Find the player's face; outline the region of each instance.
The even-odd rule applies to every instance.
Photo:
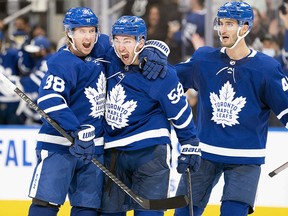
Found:
[[[228,47],[228,48],[233,46],[237,39],[238,24],[236,20],[230,19],[220,19],[218,25],[218,29],[221,39],[221,43],[223,47]]]
[[[81,27],[79,28],[75,28],[73,32],[73,35],[74,43],[76,47],[83,55],[84,56],[89,55],[94,45],[96,38],[96,31],[95,27]],[[76,54],[79,55],[79,53]]]
[[[137,43],[135,37],[133,36],[116,36],[118,35],[114,36],[113,43],[115,50],[117,53],[122,62],[126,65],[130,65],[135,55],[135,51],[140,51],[138,45],[135,50],[135,47]],[[136,59],[134,63],[134,64],[137,63],[138,65],[138,60]]]

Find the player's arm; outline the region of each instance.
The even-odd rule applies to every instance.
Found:
[[[197,70],[194,70],[195,65],[194,60],[195,59],[191,58],[186,61],[187,62],[182,62],[175,65],[175,69],[180,82],[182,84],[185,91],[186,92],[189,88],[197,89],[197,86],[194,85],[194,81],[193,81],[195,76],[197,77],[195,74]]]
[[[181,84],[178,80],[176,74],[175,70],[169,70],[167,76],[160,85],[158,91],[155,95],[157,97],[166,116],[173,126],[177,135],[178,140],[181,145],[181,153],[178,159],[178,164],[177,171],[180,173],[184,173],[188,167],[192,172],[196,172],[199,168],[200,164],[200,159],[201,151],[199,147],[199,140],[196,135],[196,129],[193,121],[193,117],[192,110],[188,103],[184,94],[183,88]]]
[[[76,81],[73,81],[73,76],[68,76],[61,72],[67,71],[59,65],[48,65],[48,71],[42,80],[39,89],[39,94],[37,102],[38,106],[42,109],[63,128],[67,132],[76,130],[80,128],[80,124],[77,118],[69,106],[70,102],[70,93],[74,86]]]
[[[39,97],[37,101],[38,106],[42,109],[70,135],[73,139],[73,144],[69,148],[70,153],[75,156],[88,162],[92,159],[95,153],[99,154],[103,154],[103,148],[97,148],[97,152],[95,152],[95,146],[94,142],[95,134],[95,129],[93,125],[81,125],[78,119],[70,108],[69,106],[70,102],[70,94],[76,87],[77,82],[76,75],[72,71],[67,77],[67,74],[57,73],[49,72],[49,70],[54,71],[67,71],[60,66],[50,65],[49,69],[47,73],[42,80],[41,84],[39,88]],[[71,71],[74,70],[70,68]]]
[[[276,115],[278,119],[282,122],[284,126],[288,129],[288,76],[285,76],[282,71],[280,65],[273,70],[268,70],[270,75],[272,76],[267,76],[266,83],[267,83],[266,87],[264,91],[264,100],[267,105],[271,108]]]

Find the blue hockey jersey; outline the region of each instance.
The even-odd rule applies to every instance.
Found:
[[[18,50],[13,48],[9,48],[2,53],[0,55],[0,72],[2,73],[12,81],[15,85],[19,84],[20,77],[20,72],[18,66],[18,62],[19,58],[18,54]],[[6,104],[13,103],[17,104],[20,100],[20,99],[16,94],[12,94],[3,87],[0,86],[0,103]]]
[[[103,128],[102,126],[104,114],[104,108],[106,92],[106,78],[104,68],[101,62],[89,56],[84,59],[78,57],[73,54],[66,48],[60,50],[51,57],[47,61],[48,70],[43,79],[39,88],[39,97],[37,101],[39,107],[42,109],[68,133],[79,129],[82,124],[92,124],[95,128],[95,133],[96,137],[94,141],[96,149],[103,147]],[[68,152],[71,143],[65,138],[47,122],[43,119],[43,124],[39,132],[37,141],[37,149],[44,149],[52,151],[59,151]]]
[[[184,58],[188,55],[191,55],[192,52],[193,54],[195,50],[194,46],[191,41],[193,35],[198,33],[200,37],[204,39],[205,35],[205,18],[206,10],[204,9],[202,10],[193,12],[191,11],[188,13],[182,21],[182,26],[181,30],[177,32],[173,35],[173,39],[179,46],[182,50],[182,54]]]
[[[111,60],[111,64],[108,68],[107,81],[107,93],[105,117],[106,120],[104,124],[105,134],[104,138],[105,142],[105,148],[117,148],[123,150],[135,150],[159,144],[170,144],[170,122],[174,127],[181,144],[190,144],[195,143],[196,133],[193,121],[193,116],[189,105],[184,95],[183,87],[179,82],[175,71],[170,65],[168,68],[168,75],[163,79],[149,80],[142,75],[138,66],[125,66],[116,55],[112,47],[107,56],[115,56]]]
[[[280,63],[282,67],[283,71],[285,75],[288,75],[288,29],[285,30],[284,39],[284,45],[281,51],[281,54],[275,58],[280,62]]]
[[[254,50],[245,58],[236,61],[229,58],[225,52],[225,48],[218,49],[207,47],[202,47],[195,52],[191,59],[184,63],[180,63],[175,66],[181,83],[185,89],[194,88],[198,93],[197,121],[196,126],[201,143],[202,157],[213,161],[234,164],[263,164],[266,153],[265,151],[268,127],[268,119],[271,108],[277,116],[287,128],[288,116],[288,78],[282,73],[280,64],[274,59]]]
[[[28,76],[24,76],[20,78],[20,84],[19,88],[23,90],[27,96],[31,98],[35,103],[38,97],[38,90],[42,79],[46,73],[48,68],[47,67],[47,61],[52,55],[53,54],[49,54],[37,60],[31,72]],[[17,109],[16,114],[19,115],[22,113],[28,118],[30,122],[37,123],[41,122],[40,121],[40,115],[33,109],[23,100],[20,100],[19,105]]]

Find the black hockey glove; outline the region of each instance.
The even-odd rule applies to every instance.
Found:
[[[179,157],[178,156],[178,161],[177,172],[181,174],[185,173],[187,169],[188,168],[189,168],[191,172],[195,172],[199,169],[201,161],[201,149],[197,146],[199,145],[195,146],[190,144],[186,144],[181,146],[181,153]]]
[[[91,125],[82,125],[81,128],[75,131],[70,134],[73,138],[74,140],[73,145],[70,146],[69,150],[71,154],[78,158],[85,160],[85,162],[91,161],[95,153],[95,145],[93,139],[94,141],[95,135],[95,128]]]
[[[159,78],[157,77],[163,78],[166,76],[167,72],[167,58],[170,52],[170,50],[166,43],[156,40],[147,40],[145,44],[143,51],[139,54],[139,66],[142,71],[144,76],[148,79],[154,79]]]

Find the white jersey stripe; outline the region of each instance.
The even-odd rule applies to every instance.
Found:
[[[45,134],[38,134],[37,139],[37,141],[45,142],[55,144],[67,146],[71,146],[70,140],[69,142],[65,137],[53,135]],[[95,146],[103,146],[104,144],[104,138],[102,137],[98,137],[92,140],[94,141]]]
[[[126,146],[134,142],[135,142],[146,139],[151,138],[163,137],[164,136],[170,137],[170,134],[168,130],[169,129],[163,128],[162,129],[152,130],[147,131],[130,136],[126,138],[119,139],[111,142],[105,142],[104,148],[106,149],[111,148],[117,147]]]
[[[284,110],[278,115],[277,114],[277,118],[280,119],[286,114],[288,113],[288,108]]]
[[[206,152],[212,154],[220,155],[230,157],[265,157],[266,155],[266,150],[264,149],[235,149],[219,147],[212,146],[204,143],[200,142],[199,146],[200,146],[202,152]]]
[[[177,116],[167,119],[169,120],[176,120],[180,118],[187,109],[188,107],[188,103],[186,99],[186,104],[185,105],[180,111],[177,115]]]
[[[41,82],[41,79],[38,77],[33,73],[29,75],[31,76],[30,77],[33,82],[38,86],[40,86]]]
[[[48,114],[49,113],[54,111],[58,111],[63,109],[68,108],[67,104],[63,104],[55,106],[48,108],[43,111]]]
[[[68,141],[65,137],[53,135],[39,133],[37,137],[37,141],[40,141],[49,143],[62,145],[66,146],[70,146],[71,144],[72,143]]]
[[[58,97],[64,100],[65,104],[67,104],[66,100],[65,99],[65,98],[58,94],[52,93],[53,94],[49,94],[39,98],[37,101],[38,104],[43,101],[51,98]]]
[[[29,197],[35,198],[37,192],[38,186],[38,182],[39,184],[42,168],[43,164],[45,160],[48,156],[48,151],[46,150],[41,150],[41,158],[42,160],[37,167],[34,177],[33,181],[32,182],[31,189],[29,193]]]
[[[186,121],[182,124],[181,125],[177,125],[172,122],[173,126],[178,129],[182,129],[186,127],[188,125],[190,125],[188,124],[192,121],[193,115],[193,114],[191,111],[190,114]]]

